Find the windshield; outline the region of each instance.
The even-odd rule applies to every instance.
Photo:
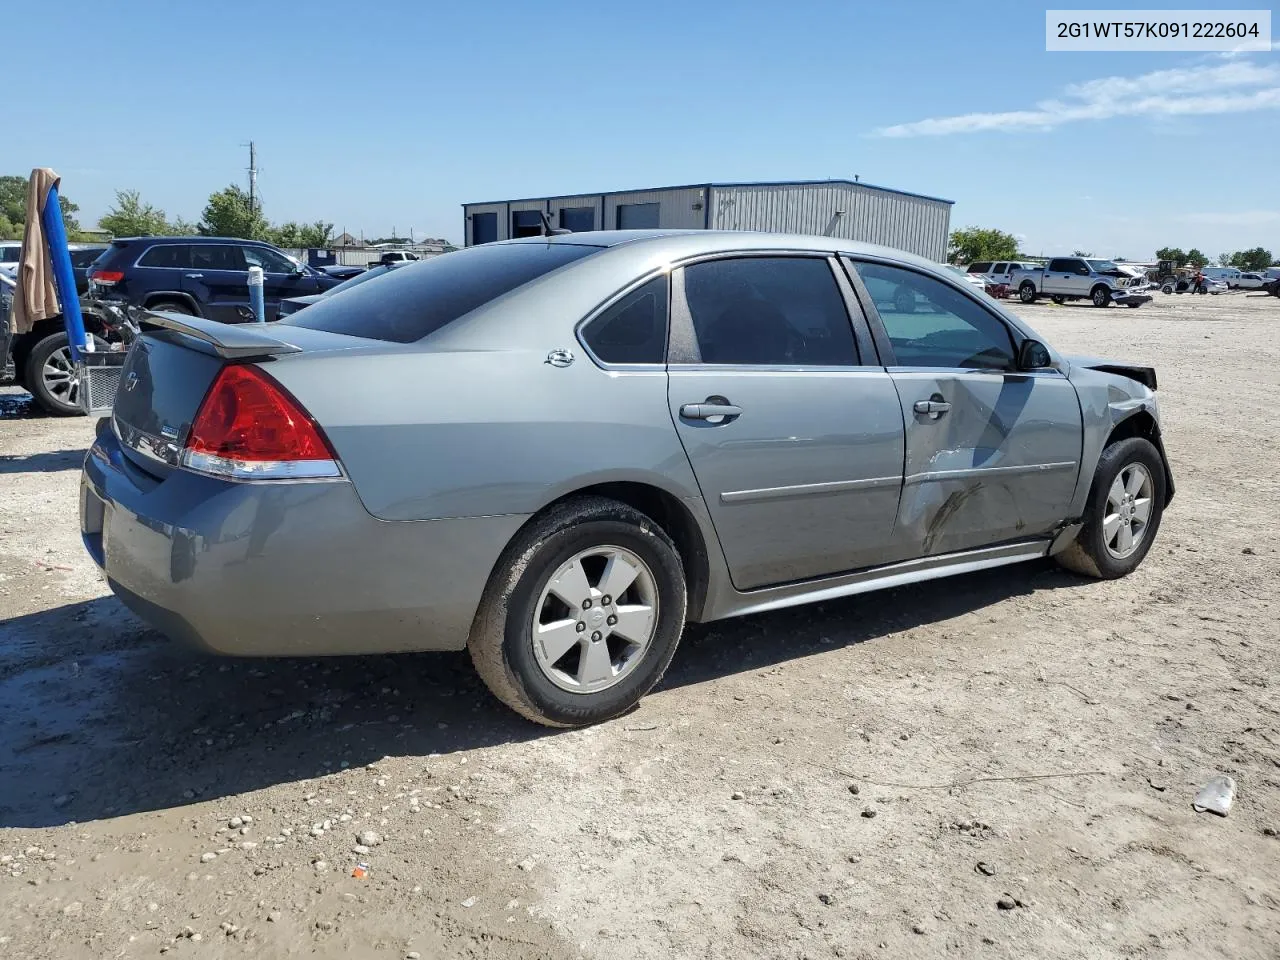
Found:
[[[1114,272],[1119,270],[1118,266],[1111,260],[1103,260],[1091,259],[1086,261],[1093,271],[1100,273]]]
[[[308,308],[278,321],[282,325],[294,325],[334,333],[404,343],[420,340],[481,306],[560,267],[599,251],[600,247],[560,243],[517,243],[478,246],[421,261],[410,262],[389,272],[378,285],[366,284],[339,297],[328,297]]]

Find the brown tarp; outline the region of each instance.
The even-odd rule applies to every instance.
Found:
[[[9,319],[10,330],[18,334],[28,333],[38,321],[60,315],[60,308],[49,256],[46,246],[41,214],[50,191],[61,180],[51,168],[38,168],[32,171],[28,186],[25,226],[17,275],[17,283]]]

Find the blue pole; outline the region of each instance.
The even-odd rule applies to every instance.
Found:
[[[65,230],[60,208],[58,189],[56,185],[50,189],[41,217],[58,296],[62,306],[64,326],[68,334],[70,351],[73,361],[79,362],[87,340],[85,332]]]

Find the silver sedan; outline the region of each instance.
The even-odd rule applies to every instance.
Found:
[[[1057,353],[1021,321],[952,273],[905,253],[828,238],[709,231],[578,233],[479,246],[412,265],[330,297],[276,324],[223,325],[185,316],[153,314],[130,354],[112,417],[103,419],[84,466],[80,514],[85,545],[125,603],[168,635],[228,655],[322,655],[468,648],[482,678],[500,699],[533,721],[560,727],[603,721],[630,709],[664,675],[687,621],[711,621],[1051,556],[1070,569],[1096,578],[1128,575],[1149,551],[1174,488],[1162,443],[1153,369]]]

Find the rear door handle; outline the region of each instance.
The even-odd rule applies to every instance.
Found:
[[[681,405],[679,413],[682,418],[693,420],[706,420],[716,417],[724,417],[726,421],[739,417],[743,412],[741,407],[726,403],[704,402]]]
[[[943,400],[929,399],[931,400],[919,400],[914,403],[914,410],[916,414],[928,415],[935,419],[948,412],[951,408],[951,404]]]

